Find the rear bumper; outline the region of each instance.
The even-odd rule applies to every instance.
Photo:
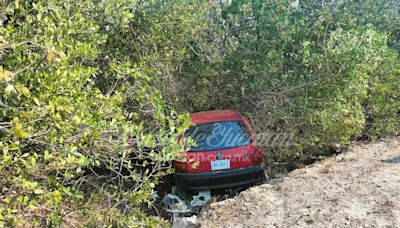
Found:
[[[254,166],[235,169],[224,170],[208,172],[204,173],[174,173],[176,184],[177,186],[184,189],[193,190],[217,189],[224,188],[233,187],[251,184],[257,182],[264,174],[262,166],[258,165],[259,166]]]

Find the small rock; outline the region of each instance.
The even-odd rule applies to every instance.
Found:
[[[190,217],[177,218],[174,222],[172,226],[172,228],[196,228],[200,227],[200,223],[196,215],[194,215]]]

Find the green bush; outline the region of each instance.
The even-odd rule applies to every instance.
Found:
[[[55,226],[63,223],[67,225],[118,226],[136,226],[156,224],[162,222],[143,213],[145,206],[149,207],[156,196],[155,187],[161,177],[171,172],[169,164],[184,148],[177,143],[175,134],[183,131],[183,127],[187,126],[187,118],[165,110],[160,91],[154,87],[155,74],[150,70],[112,55],[105,45],[113,37],[102,31],[101,15],[92,15],[104,9],[96,3],[88,1],[54,1],[21,2],[15,1],[6,7],[4,26],[0,28],[0,152],[0,226],[32,225],[37,226]],[[139,107],[130,113],[124,108],[129,101],[135,101]],[[101,86],[106,78],[114,82],[111,86]]]
[[[187,116],[180,113],[227,108],[237,109],[249,117],[257,133],[291,134],[290,142],[268,146],[277,162],[315,158],[328,149],[338,149],[348,144],[351,139],[362,137],[375,139],[399,132],[400,124],[399,11],[400,5],[395,1],[333,1],[329,2],[280,0],[190,1],[134,1],[126,0],[104,1],[9,1],[0,6],[0,224],[11,226],[31,224],[39,226],[76,225],[99,226],[163,226],[167,222],[147,215],[158,195],[155,189],[165,175],[171,173],[170,164],[185,147],[176,142],[176,136],[190,124]]]
[[[257,133],[270,132],[296,134],[296,140],[291,141],[291,146],[277,146],[273,148],[278,159],[304,159],[317,157],[321,153],[332,148],[336,150],[345,145],[352,139],[360,137],[377,138],[399,131],[399,111],[398,86],[399,82],[398,41],[399,4],[386,1],[337,1],[330,3],[315,1],[244,1],[221,2],[220,11],[216,10],[210,16],[213,22],[209,27],[208,34],[218,46],[218,55],[210,61],[194,53],[182,65],[182,69],[177,73],[176,81],[182,82],[182,89],[178,93],[183,94],[181,110],[194,111],[225,108],[236,108],[251,118]]]

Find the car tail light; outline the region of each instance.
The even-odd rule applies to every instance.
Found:
[[[187,164],[186,162],[182,162],[174,161],[174,165],[175,171],[180,172],[186,172],[187,170]]]
[[[258,154],[256,154],[253,158],[253,163],[256,164],[260,164],[262,161],[262,156],[258,156]]]
[[[253,156],[253,163],[254,165],[261,164],[262,162],[263,154],[261,148],[258,147],[254,155]]]
[[[180,156],[178,156],[174,162],[173,160],[173,166],[175,169],[175,171],[182,172],[186,172],[188,170],[187,165],[188,161],[186,155],[186,153],[181,153]]]

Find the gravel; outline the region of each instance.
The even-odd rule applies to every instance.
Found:
[[[400,154],[400,137],[387,139],[377,143],[355,143],[351,145],[348,151],[337,156],[291,172],[285,177],[273,180],[266,184],[254,187],[242,192],[238,196],[219,202],[211,204],[208,210],[202,213],[201,220],[202,227],[400,227],[400,165],[397,161]]]

